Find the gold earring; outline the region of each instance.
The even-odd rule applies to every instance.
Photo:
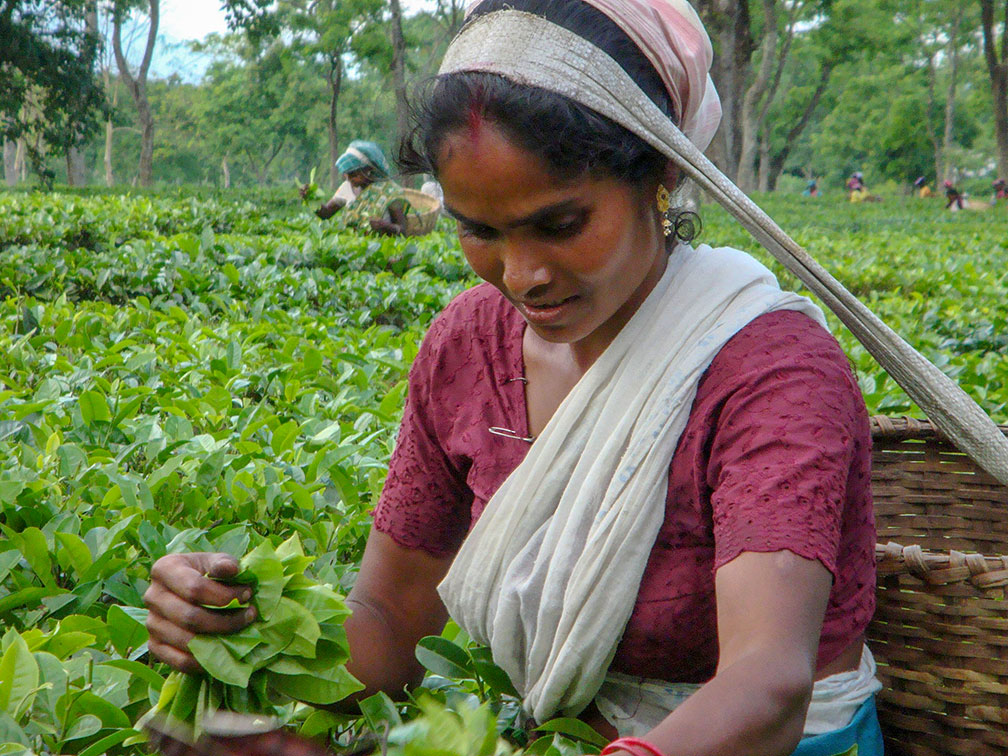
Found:
[[[663,184],[659,184],[656,200],[658,209],[662,215],[662,224],[664,236],[669,237],[672,233],[672,222],[668,216],[671,204],[671,197],[669,192]]]

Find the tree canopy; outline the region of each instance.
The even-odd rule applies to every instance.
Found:
[[[714,77],[725,106],[725,120],[709,154],[748,190],[795,187],[814,177],[838,188],[851,171],[862,170],[872,185],[890,181],[904,187],[918,177],[988,183],[1006,164],[1001,142],[1008,143],[1005,84],[1008,79],[1002,0],[971,0],[961,3],[919,0],[695,0],[715,47]],[[392,153],[405,127],[405,94],[434,73],[446,45],[461,23],[463,2],[442,0],[408,16],[386,0],[221,0],[231,31],[193,44],[192,52],[212,58],[200,79],[152,73],[148,88],[153,180],[164,182],[232,184],[285,184],[312,171],[329,174],[336,155],[354,138],[372,139]],[[57,156],[78,140],[93,181],[113,177],[141,180],[145,125],[129,75],[107,75],[102,85],[95,76],[95,53],[115,40],[98,38],[87,20],[95,0],[0,0],[0,34],[14,42],[0,50],[0,102],[7,139],[37,147],[39,167],[63,177]],[[117,1],[99,6],[117,8],[121,17],[143,21],[155,4]],[[90,135],[105,99],[115,103],[103,143]],[[139,70],[142,61],[136,55],[125,70]]]
[[[43,163],[47,152],[62,154],[83,141],[96,129],[104,103],[104,91],[94,72],[94,65],[101,41],[89,16],[95,6],[87,0],[0,0],[0,114],[0,125],[6,139],[23,139],[30,159],[41,176],[49,177],[52,171]]]

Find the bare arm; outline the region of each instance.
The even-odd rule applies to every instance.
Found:
[[[335,195],[329,200],[320,206],[315,212],[320,219],[325,220],[330,218],[346,206],[347,202],[344,198]]]
[[[788,550],[770,553],[744,553],[718,570],[715,581],[720,658],[716,675],[647,736],[667,756],[704,756],[745,754],[749,756],[789,756],[800,740],[815,673],[818,642],[831,584],[831,575],[821,563],[796,556]]]
[[[406,685],[419,683],[424,671],[413,655],[417,642],[424,636],[440,633],[449,617],[436,589],[451,564],[451,557],[436,558],[423,551],[400,546],[388,535],[371,530],[356,582],[347,599],[352,612],[345,625],[351,652],[348,670],[367,686],[360,698],[382,690],[393,696]]]

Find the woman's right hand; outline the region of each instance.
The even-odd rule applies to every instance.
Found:
[[[185,553],[168,555],[158,560],[152,568],[150,586],[142,598],[149,611],[146,625],[149,635],[148,648],[154,656],[178,670],[192,673],[201,671],[201,667],[188,650],[188,642],[197,634],[224,634],[239,631],[255,619],[255,609],[251,606],[244,610],[216,610],[205,607],[228,605],[234,598],[246,604],[252,596],[251,587],[243,585],[229,585],[224,581],[238,574],[239,566],[234,557],[223,553]]]

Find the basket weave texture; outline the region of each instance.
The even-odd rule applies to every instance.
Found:
[[[928,421],[876,417],[872,419],[873,445],[872,485],[878,540],[876,551],[878,571],[876,612],[868,631],[868,642],[877,660],[884,688],[878,697],[879,715],[889,756],[1003,756],[1008,753],[1008,555],[1008,488],[987,474],[936,432]]]
[[[407,213],[405,234],[409,236],[424,235],[434,230],[441,210],[441,204],[438,199],[411,188],[403,188],[403,192],[410,203],[412,209]]]

